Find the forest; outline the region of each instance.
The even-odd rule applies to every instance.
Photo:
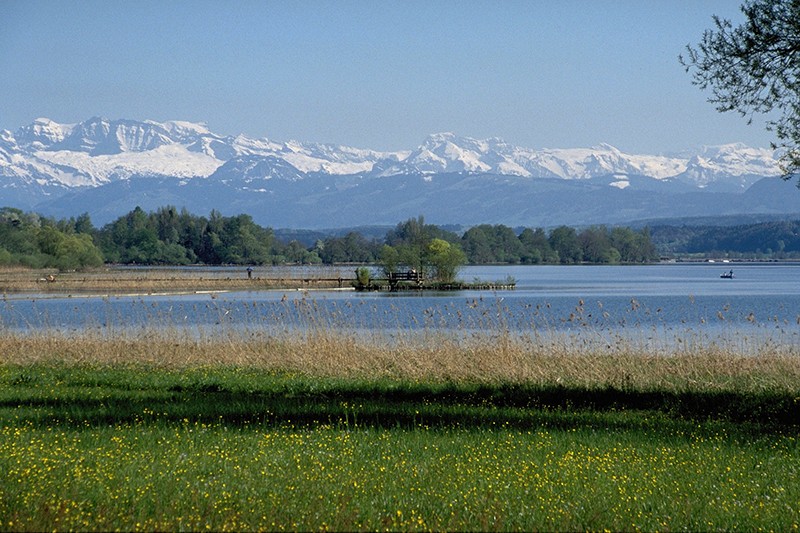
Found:
[[[426,222],[422,216],[399,223],[381,238],[367,237],[354,230],[342,236],[322,236],[309,246],[296,239],[286,240],[277,238],[274,229],[257,225],[249,215],[224,216],[214,209],[207,217],[166,206],[149,213],[138,207],[101,228],[95,228],[88,214],[67,219],[57,220],[11,207],[0,208],[0,265],[71,270],[96,267],[106,264],[175,265],[203,264],[207,265],[360,264],[379,264],[390,270],[399,266],[411,268],[435,268],[443,273],[462,264],[625,264],[654,262],[661,257],[706,256],[752,259],[800,258],[800,222],[772,222],[732,227],[659,226],[637,230],[626,227],[593,226],[579,229],[561,226],[546,230],[542,228],[511,228],[502,224],[473,226],[460,234]]]
[[[745,260],[780,260],[800,258],[800,220],[786,220],[727,226],[655,226],[651,228],[651,237],[661,256],[676,257],[723,258]]]

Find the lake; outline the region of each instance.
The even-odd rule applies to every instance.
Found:
[[[785,346],[800,346],[800,264],[786,263],[679,263],[638,266],[473,266],[464,268],[459,277],[465,281],[496,281],[515,278],[517,290],[497,291],[358,293],[351,291],[271,291],[176,295],[85,297],[56,297],[40,295],[8,295],[0,304],[0,329],[15,332],[63,331],[133,332],[169,329],[211,335],[218,331],[239,332],[278,332],[334,330],[348,332],[412,332],[416,331],[495,332],[588,334],[605,339],[620,335],[642,341],[672,343],[674,338],[705,342],[748,343],[756,345],[767,342]],[[733,269],[734,279],[721,279],[719,275]]]

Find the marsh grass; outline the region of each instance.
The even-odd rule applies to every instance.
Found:
[[[645,353],[623,336],[610,344],[583,343],[579,337],[554,332],[547,335],[525,336],[502,332],[466,336],[433,330],[390,334],[357,335],[328,329],[323,325],[314,328],[265,334],[252,330],[232,330],[199,335],[178,330],[152,329],[134,332],[119,331],[110,336],[103,332],[23,334],[7,333],[0,338],[3,365],[25,365],[38,364],[145,365],[174,370],[205,366],[231,367],[301,374],[308,377],[490,385],[524,385],[578,387],[590,389],[613,388],[647,391],[735,391],[744,393],[770,391],[800,395],[800,355],[796,347],[766,345],[748,348],[744,355],[718,345],[698,347],[696,352]]]

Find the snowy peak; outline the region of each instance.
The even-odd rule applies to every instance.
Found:
[[[608,144],[602,144],[589,148],[561,149],[529,149],[510,145],[497,138],[478,140],[449,133],[438,133],[430,136],[406,158],[395,164],[377,164],[381,175],[452,173],[487,173],[536,178],[588,179],[615,174],[644,176],[660,180],[677,177],[687,183],[703,188],[713,183],[732,191],[747,187],[755,181],[755,177],[776,176],[782,174],[772,150],[752,148],[739,144],[703,148],[692,157],[674,157],[628,154]]]
[[[19,151],[16,141],[9,130],[2,130],[0,133],[0,164],[11,164],[11,154]]]
[[[746,189],[761,177],[766,176],[776,176],[782,173],[774,151],[770,149],[751,148],[740,143],[724,145],[703,147],[699,152],[688,159],[685,169],[679,176],[683,181],[689,182],[701,188],[707,188],[717,190],[728,190],[733,192]]]
[[[381,175],[386,176],[397,174],[420,173],[425,174],[470,172],[468,173],[490,172],[497,169],[502,165],[510,163],[505,156],[498,151],[498,147],[506,147],[504,143],[498,139],[479,140],[467,137],[460,137],[450,132],[431,134],[418,148],[396,164],[382,165]],[[523,169],[517,168],[513,165],[507,165],[503,172],[519,175],[526,175]]]
[[[36,118],[32,124],[19,128],[15,134],[16,142],[21,146],[35,150],[41,150],[46,149],[55,144],[62,142],[65,138],[72,131],[73,125],[60,124],[46,118]]]
[[[166,130],[174,138],[190,138],[205,135],[213,135],[205,123],[195,123],[184,121],[167,121],[162,123],[146,120],[145,123],[160,127]]]
[[[249,184],[264,182],[271,180],[298,181],[304,178],[305,174],[284,160],[275,156],[264,156],[244,155],[231,159],[215,171],[208,179],[213,180],[218,180],[225,183],[238,182]]]
[[[155,149],[173,142],[164,128],[156,124],[124,120],[110,121],[97,117],[80,123],[72,128],[69,134],[60,141],[44,149],[48,151],[59,151],[64,150],[87,153],[92,156],[119,154],[125,152],[141,152]]]
[[[194,154],[172,137],[169,130],[160,124],[150,121],[114,120],[96,117],[77,124],[60,124],[48,119],[37,119],[33,124],[21,128],[13,135],[6,135],[0,145],[15,147],[8,168],[0,169],[2,175],[13,176],[30,183],[48,184],[60,187],[95,187],[116,179],[126,179],[134,175],[151,176],[192,177],[211,174],[222,162],[205,154]]]
[[[87,153],[91,156],[112,155],[128,152],[144,152],[175,143],[188,144],[196,141],[204,135],[215,137],[204,125],[178,121],[159,123],[152,121],[117,120],[111,121],[101,117],[95,117],[77,124],[60,124],[45,118],[36,119],[33,124],[19,129],[15,135],[19,145],[33,151],[67,151]]]
[[[736,143],[719,146],[704,147],[699,155],[707,166],[712,166],[731,175],[753,174],[764,175],[771,175],[779,172],[774,151],[769,149],[752,148],[740,143]]]
[[[477,139],[446,132],[431,134],[414,150],[387,152],[325,144],[217,135],[206,124],[175,120],[163,122],[107,119],[96,117],[76,124],[61,124],[46,118],[40,118],[14,132],[0,131],[0,176],[9,186],[23,182],[62,187],[94,187],[115,181],[139,176],[178,179],[214,177],[231,181],[238,175],[242,180],[259,181],[274,179],[296,181],[314,173],[324,176],[357,175],[369,178],[384,178],[403,175],[423,175],[431,181],[434,174],[493,174],[527,179],[552,178],[588,180],[605,176],[620,176],[612,186],[619,188],[627,176],[640,176],[660,180],[670,179],[697,188],[712,190],[742,191],[761,177],[781,175],[773,150],[753,148],[740,144],[707,147],[675,157],[629,154],[607,144],[586,148],[558,149],[533,149],[516,146],[497,138]]]
[[[451,133],[438,133],[428,137],[419,148],[397,164],[381,165],[381,176],[415,173],[425,174],[440,173],[489,173],[524,177],[543,178],[586,179],[616,173],[643,175],[659,179],[676,175],[685,169],[686,162],[655,156],[640,156],[625,154],[607,143],[588,149],[550,149],[532,150],[511,145],[498,138],[479,140],[466,137],[459,137]]]
[[[335,145],[314,143],[303,143],[295,141],[282,143],[282,147],[274,154],[284,159],[299,169],[305,172],[320,172],[335,175],[366,173],[371,171],[376,161],[386,157],[397,159],[397,154],[388,152],[379,152]]]

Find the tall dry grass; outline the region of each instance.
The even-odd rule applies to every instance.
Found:
[[[579,341],[555,334],[534,337],[495,333],[478,334],[467,337],[433,331],[385,336],[378,332],[369,336],[317,330],[273,335],[235,332],[205,336],[195,336],[180,332],[148,331],[137,335],[121,332],[111,336],[95,333],[6,334],[0,337],[0,363],[15,365],[47,364],[140,365],[178,370],[192,367],[232,366],[331,378],[453,383],[508,384],[594,388],[615,387],[635,390],[694,391],[780,392],[800,395],[800,352],[796,346],[769,346],[750,348],[745,355],[720,346],[698,347],[696,351],[644,352],[623,338],[612,345],[581,345]]]

